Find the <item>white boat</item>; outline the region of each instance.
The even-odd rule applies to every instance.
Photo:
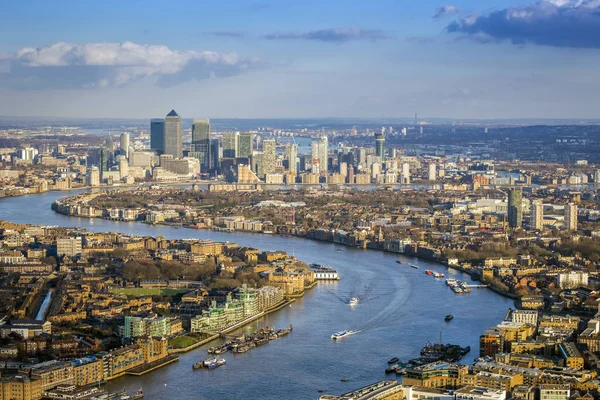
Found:
[[[349,303],[350,306],[354,306],[358,304],[359,302],[358,298],[355,297],[351,298],[351,299]]]
[[[358,332],[357,331],[349,330],[351,331],[346,330],[338,332],[337,332],[331,335],[331,339],[335,340],[339,340],[347,336],[348,336]]]

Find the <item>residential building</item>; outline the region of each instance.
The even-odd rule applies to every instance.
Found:
[[[56,243],[57,249],[57,255],[60,256],[73,257],[81,254],[82,250],[82,237],[70,237],[66,238],[58,238]]]
[[[576,231],[578,227],[578,210],[577,205],[573,203],[568,203],[570,204],[565,205],[564,212],[564,225],[566,230],[571,231]]]
[[[542,384],[539,389],[540,391],[540,395],[539,400],[562,400],[569,399],[570,395],[570,389],[569,385],[557,384]]]
[[[531,211],[531,218],[530,223],[531,229],[537,230],[541,230],[543,228],[544,212],[543,204],[540,200],[536,200],[532,202]]]

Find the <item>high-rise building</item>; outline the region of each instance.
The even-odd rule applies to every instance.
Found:
[[[428,180],[431,181],[435,181],[437,178],[437,168],[436,164],[432,163],[429,164],[428,175]]]
[[[175,158],[182,158],[182,121],[180,116],[172,109],[165,118],[164,123],[164,149],[163,154],[171,155]]]
[[[159,155],[164,153],[164,137],[165,123],[164,119],[152,119],[151,122],[150,132],[151,140],[151,149],[159,154]]]
[[[120,146],[121,154],[125,156],[128,160],[129,156],[130,136],[131,135],[127,132],[123,132],[120,136]]]
[[[382,162],[385,161],[385,135],[382,131],[382,133],[375,134],[376,146],[376,156],[380,158]]]
[[[311,169],[312,173],[319,173],[320,171],[320,161],[319,156],[320,158],[319,149],[319,144],[316,140],[311,143]]]
[[[110,153],[108,149],[104,148],[103,147],[100,151],[100,163],[99,167],[101,172],[104,172],[109,170],[110,166],[110,160],[109,162],[110,157]]]
[[[531,211],[531,222],[530,220],[531,229],[540,230],[543,228],[544,211],[543,204],[540,200],[536,200],[532,202]]]
[[[347,183],[352,184],[354,184],[354,168],[351,164],[348,168],[348,170]]]
[[[100,171],[98,167],[94,166],[90,167],[92,168],[88,168],[88,177],[87,175],[88,181],[88,186],[95,187],[99,186],[100,184]]]
[[[564,212],[564,218],[565,224],[564,222],[565,229],[570,230],[568,231],[573,231],[577,230],[578,226],[578,218],[577,220],[578,212],[577,205],[573,203],[568,203],[570,204],[565,205]]]
[[[522,223],[522,192],[521,188],[512,188],[508,190],[508,223],[511,228],[517,228],[521,227]]]
[[[210,162],[211,160],[210,170],[215,170],[213,171],[217,172],[220,170],[220,159],[221,161],[220,152],[220,146],[219,139],[215,138],[214,139],[210,139]]]
[[[223,158],[237,158],[239,150],[239,142],[240,136],[239,132],[228,132],[223,135]]]
[[[121,157],[119,160],[119,175],[121,179],[122,179],[129,174],[128,169],[129,166],[128,163],[127,159],[125,157],[121,156]]]
[[[271,139],[263,140],[263,160],[262,158],[263,163],[264,173],[269,174],[274,172],[276,165],[276,144],[275,140]]]
[[[322,172],[326,172],[329,170],[328,163],[329,148],[328,137],[326,136],[322,136],[320,141],[319,144],[319,149],[320,171]]]
[[[210,157],[210,121],[207,119],[194,119],[192,129],[192,147],[191,149],[194,154],[194,156],[200,160],[201,167],[203,172],[207,172],[210,170],[212,163]]]
[[[289,170],[290,172],[296,174],[298,171],[298,164],[297,160],[298,152],[298,145],[294,143],[294,144],[289,144],[287,158],[288,156]]]
[[[402,166],[402,172],[401,179],[401,183],[406,184],[410,184],[410,165],[407,163],[403,163]]]
[[[242,158],[250,158],[252,154],[253,148],[253,134],[249,133],[241,133],[238,138],[238,152],[237,157]]]

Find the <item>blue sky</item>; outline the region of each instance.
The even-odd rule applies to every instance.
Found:
[[[587,118],[599,117],[600,74],[596,71],[600,61],[600,0],[480,1],[391,0],[215,1],[45,1],[16,1],[4,4],[0,19],[0,115],[115,117],[147,118],[165,115],[172,107],[185,117],[283,118],[288,117],[401,117],[419,113],[422,117],[471,118],[519,118],[538,117]]]

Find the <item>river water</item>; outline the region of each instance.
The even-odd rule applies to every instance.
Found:
[[[192,364],[207,356],[206,349],[214,343],[182,355],[178,362],[141,377],[124,377],[110,382],[107,386],[113,391],[126,387],[131,392],[142,386],[148,399],[315,399],[319,397],[318,388],[332,394],[340,394],[385,378],[386,361],[394,356],[406,360],[417,356],[421,347],[428,342],[439,342],[442,333],[444,342],[471,346],[472,351],[462,362],[470,363],[478,354],[478,336],[487,328],[501,321],[513,302],[486,289],[475,289],[468,295],[457,295],[449,290],[442,279],[436,280],[423,272],[428,268],[443,271],[447,276],[469,281],[468,276],[433,263],[376,251],[355,249],[297,238],[241,233],[227,233],[102,220],[92,220],[55,214],[50,208],[51,202],[68,194],[53,192],[0,200],[0,218],[19,223],[84,227],[92,231],[115,231],[140,235],[162,235],[168,238],[198,238],[232,242],[265,250],[284,250],[303,261],[331,266],[340,271],[341,281],[333,283],[320,283],[292,305],[252,323],[238,332],[254,330],[261,326],[283,327],[293,324],[294,330],[290,335],[241,355],[226,354],[227,365],[215,370],[192,371]],[[329,339],[332,333],[344,329],[355,329],[361,331],[338,342]],[[358,297],[360,304],[351,308],[348,304],[351,297]],[[447,324],[444,320],[445,314],[454,314],[454,319]],[[418,264],[420,269],[410,268],[409,263]],[[401,265],[394,262],[399,258],[405,262]],[[350,382],[341,382],[340,378],[348,378]]]

